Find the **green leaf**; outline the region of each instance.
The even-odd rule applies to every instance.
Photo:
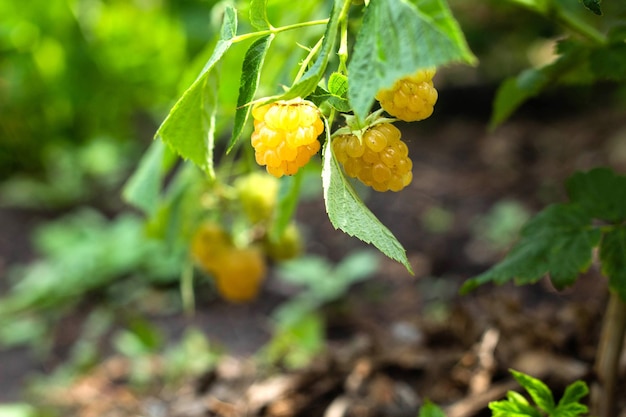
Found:
[[[253,27],[258,30],[266,30],[270,28],[270,24],[267,15],[267,0],[251,0],[250,3],[249,16],[250,22]]]
[[[516,380],[530,395],[538,407],[547,412],[550,413],[555,409],[555,404],[553,395],[547,385],[538,379],[517,371],[511,370],[512,375]]]
[[[588,413],[588,407],[578,402],[578,401],[589,393],[588,387],[584,381],[578,380],[566,387],[566,390],[558,404],[556,410],[552,413],[552,417],[578,417],[584,414]]]
[[[330,221],[334,227],[369,244],[373,245],[388,257],[397,261],[404,265],[410,273],[413,273],[407,258],[405,250],[389,229],[384,226],[364,204],[344,176],[332,151],[328,125],[326,121],[327,140],[324,145],[322,178],[325,204]]]
[[[235,113],[233,131],[227,150],[230,151],[237,141],[241,134],[251,110],[248,104],[253,98],[257,90],[260,78],[260,73],[266,54],[273,39],[274,35],[268,35],[257,40],[251,45],[247,51],[243,61],[237,108]]]
[[[492,417],[543,417],[541,413],[534,407],[530,405],[528,401],[520,394],[514,391],[508,391],[506,400],[496,401],[491,402],[487,405],[492,412]]]
[[[493,106],[493,111],[489,127],[494,128],[510,117],[525,101],[539,94],[550,81],[548,77],[539,70],[533,69],[527,69],[518,76],[509,78],[502,82],[497,91]]]
[[[559,402],[558,407],[560,407],[569,404],[573,404],[577,402],[589,393],[589,389],[587,385],[584,381],[578,380],[566,387],[566,389],[562,397]]]
[[[586,65],[588,56],[588,49],[581,44],[570,42],[560,42],[558,51],[561,55],[555,62],[538,69],[527,69],[515,77],[506,79],[500,86],[495,97],[490,124],[490,128],[495,128],[507,119],[527,100],[538,95],[545,89],[579,70],[581,66]],[[574,80],[582,77],[578,76]]]
[[[380,0],[371,2],[365,10],[362,25],[357,35],[351,61],[348,67],[349,88],[348,97],[354,109],[355,114],[361,119],[365,118],[374,101],[374,97],[379,90],[390,87],[395,81],[420,69],[439,66],[454,61],[473,63],[477,60],[472,54],[457,23],[444,0],[417,0],[412,3],[406,0]]]
[[[581,272],[585,271],[591,264],[593,248],[599,244],[601,236],[601,231],[591,227],[591,218],[584,209],[577,205],[555,204],[548,207],[531,219],[522,230],[520,239],[503,261],[499,263],[486,272],[466,282],[460,290],[464,294],[479,285],[489,282],[501,284],[513,279],[519,284],[534,283],[548,272],[554,285],[559,289],[572,284]]]
[[[589,63],[594,74],[599,80],[626,81],[626,46],[623,39],[622,40],[602,48],[597,48],[591,51]]]
[[[342,0],[334,0],[334,5],[331,13],[329,22],[327,24],[321,47],[317,57],[315,61],[299,80],[292,85],[284,94],[276,98],[276,100],[288,100],[297,97],[305,97],[314,92],[318,84],[324,76],[327,65],[330,58],[335,52],[334,47],[341,18],[344,13],[350,5],[350,2]]]
[[[626,302],[626,225],[620,225],[604,235],[600,248],[600,258],[602,265],[602,273],[609,278],[609,286],[613,291],[617,292],[622,300]]]
[[[607,34],[608,41],[612,44],[618,44],[626,39],[626,22],[623,21],[617,24],[610,28]]]
[[[182,157],[190,160],[212,176],[214,175],[213,168],[213,158],[215,119],[217,96],[217,76],[215,66],[232,44],[231,39],[235,36],[237,28],[237,19],[236,10],[230,6],[226,8],[220,38],[217,42],[213,52],[200,74],[194,82],[183,94],[168,115],[157,131],[157,135],[167,144]]]
[[[603,220],[612,223],[619,223],[626,220],[626,177],[617,175],[608,168],[597,168],[587,172],[577,172],[566,181],[566,188],[571,201],[581,206],[591,218]]]
[[[135,207],[140,209],[149,216],[153,216],[157,211],[162,183],[164,176],[164,172],[170,168],[175,160],[161,141],[153,141],[150,146],[143,156],[138,167],[125,185],[122,192],[123,197],[127,202]]]
[[[578,417],[584,414],[588,413],[588,407],[578,402],[578,401],[589,393],[589,389],[585,382],[578,380],[566,387],[565,392],[559,402],[555,411],[553,412],[552,417]]]
[[[345,97],[347,93],[348,89],[348,78],[344,75],[337,72],[333,72],[329,78],[328,83],[328,90],[332,95],[340,97]]]
[[[331,93],[323,88],[318,86],[314,92],[306,98],[319,107],[324,103],[328,103],[333,107],[340,112],[350,112],[352,109],[349,102],[346,98],[331,94]]]
[[[524,405],[510,402],[503,400],[489,403],[488,407],[492,412],[492,417],[543,417],[541,413],[530,405]]]
[[[427,399],[426,399],[423,404],[420,408],[418,417],[446,417],[442,409]]]
[[[557,408],[549,417],[580,417],[585,414],[589,411],[587,406],[577,403],[575,404],[568,404]]]
[[[600,6],[601,0],[583,0],[583,2],[584,6],[595,14],[598,15],[602,15],[602,11]]]

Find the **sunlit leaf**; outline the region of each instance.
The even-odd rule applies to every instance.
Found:
[[[429,400],[425,400],[424,404],[421,406],[418,417],[445,417],[444,412],[436,405]]]
[[[239,93],[237,103],[237,108],[235,113],[233,131],[228,147],[228,152],[233,147],[241,134],[250,113],[250,108],[247,104],[253,99],[258,87],[261,69],[267,52],[273,38],[273,34],[256,40],[247,51],[243,61],[242,70]]]
[[[267,0],[251,0],[250,3],[249,16],[251,25],[258,30],[264,30],[269,29],[270,25],[269,21],[267,17]]]
[[[348,7],[350,3],[342,0],[335,0],[328,24],[327,25],[321,47],[316,59],[299,80],[277,99],[287,100],[297,97],[305,97],[312,93],[316,88],[318,84],[325,74],[326,67],[330,58],[335,52],[334,46],[337,37],[340,20],[345,7]]]
[[[237,28],[237,19],[236,10],[231,7],[226,7],[220,37],[211,56],[198,77],[177,102],[157,131],[157,136],[159,137],[183,158],[189,159],[213,177],[213,158],[215,118],[217,99],[217,76],[215,66],[232,44],[231,39],[235,36]]]
[[[555,402],[552,393],[546,384],[540,380],[523,373],[513,370],[510,371],[516,380],[530,395],[537,406],[550,414],[555,408]]]

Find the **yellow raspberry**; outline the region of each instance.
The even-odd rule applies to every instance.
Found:
[[[254,130],[251,137],[251,143],[255,150],[255,159],[258,164],[264,166],[270,174],[276,177],[294,174],[309,161],[311,157],[319,151],[321,145],[317,139],[325,128],[318,109],[313,103],[300,99],[295,99],[288,101],[281,101],[265,105],[255,106],[252,110],[252,115],[254,119]]]
[[[207,221],[199,226],[192,237],[190,245],[190,250],[193,260],[198,264],[200,268],[209,273],[213,273],[223,253],[230,248],[232,244],[229,234],[218,224],[211,221]]]
[[[276,178],[264,172],[257,171],[236,179],[234,184],[240,204],[245,214],[250,221],[255,224],[269,221],[273,215],[278,194],[279,183]]]
[[[251,247],[241,248],[231,247],[230,250],[224,251],[216,268],[214,273],[214,277],[217,289],[220,295],[225,299],[232,302],[245,302],[253,300],[258,294],[267,271],[266,261],[261,251],[256,247]]]
[[[400,191],[412,182],[412,162],[408,155],[408,148],[401,138],[401,133],[394,125],[387,123],[379,123],[365,131],[360,141],[356,135],[350,134],[342,135],[335,137],[332,143],[332,147],[335,157],[343,166],[346,175],[355,178],[377,191]]]
[[[412,75],[399,80],[389,89],[379,91],[375,98],[380,102],[381,107],[389,114],[401,120],[409,122],[422,120],[427,118],[433,113],[434,107],[438,97],[438,93],[433,84],[432,79],[435,74],[434,68],[427,70],[421,70]]]
[[[274,261],[283,261],[295,258],[302,253],[303,247],[302,237],[296,224],[292,222],[287,226],[282,235],[275,240],[270,239],[267,235],[264,241],[264,249],[269,258]]]

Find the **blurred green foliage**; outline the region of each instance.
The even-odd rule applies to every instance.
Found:
[[[10,269],[8,276],[14,283],[10,291],[0,302],[0,343],[13,344],[28,342],[39,342],[54,329],[54,324],[61,316],[77,306],[91,293],[102,291],[108,305],[123,308],[132,304],[137,308],[151,286],[176,283],[184,254],[172,251],[160,241],[147,239],[143,232],[143,222],[139,217],[128,214],[111,221],[93,210],[84,210],[41,226],[34,235],[34,245],[41,259],[30,264]]]
[[[47,2],[1,2],[0,7],[0,182],[21,173],[19,184],[10,188],[10,201],[25,202],[24,196],[16,196],[16,188],[35,193],[54,194],[34,203],[69,203],[83,196],[89,182],[79,190],[74,186],[81,176],[114,177],[118,185],[123,177],[119,171],[129,167],[129,160],[136,159],[143,145],[136,138],[147,139],[153,135],[156,122],[166,110],[180,89],[180,83],[194,56],[198,54],[212,35],[210,16],[214,0],[159,1],[52,0]],[[23,175],[40,180],[49,187],[40,185],[25,188]],[[113,144],[115,149],[102,149]]]

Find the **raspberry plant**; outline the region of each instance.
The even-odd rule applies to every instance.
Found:
[[[255,170],[252,160],[276,177],[281,177],[279,197],[273,219],[264,226],[275,241],[282,235],[297,204],[305,164],[309,166],[321,149],[321,177],[328,217],[335,227],[372,245],[411,271],[403,246],[365,205],[342,170],[378,191],[399,191],[412,181],[411,161],[392,118],[384,118],[380,111],[371,113],[378,93],[382,94],[381,105],[385,108],[388,97],[406,107],[399,114],[387,105],[389,115],[404,120],[420,120],[430,115],[437,95],[432,83],[433,69],[452,62],[475,63],[474,58],[445,0],[384,0],[360,2],[337,0],[299,6],[300,23],[279,24],[284,18],[285,1],[252,0],[248,2],[224,3],[221,32],[209,49],[211,53],[199,74],[171,110],[157,132],[158,140],[149,150],[125,190],[125,197],[153,217],[160,211],[167,211],[169,218],[161,217],[161,222],[174,223],[183,231],[198,227],[183,224],[202,217],[203,208],[196,208],[194,215],[182,215],[180,201],[199,189],[191,183],[204,180],[206,190],[216,196],[241,173]],[[189,168],[179,169],[173,182],[183,175],[195,176],[195,180],[181,178],[180,191],[161,193],[161,182],[173,165],[175,154],[193,163],[205,175],[189,174]],[[293,72],[280,67],[286,62],[282,47],[298,52],[298,45],[304,45],[300,63],[293,62]],[[352,149],[364,150],[361,155],[334,152],[348,137]],[[254,121],[254,130],[250,134],[249,115]],[[212,207],[214,212],[224,208]],[[163,224],[162,229],[173,229]]]
[[[148,213],[153,230],[170,239],[187,241],[205,218],[216,218],[227,224],[234,247],[250,248],[266,240],[278,242],[289,226],[307,173],[320,173],[317,156],[321,147],[321,179],[327,214],[333,226],[370,244],[411,271],[404,247],[364,204],[348,177],[354,177],[378,191],[399,191],[411,182],[411,159],[394,124],[395,120],[417,121],[429,116],[437,99],[432,71],[453,62],[473,64],[475,60],[445,0],[332,0],[302,3],[296,7],[285,0],[221,3],[222,25],[218,36],[207,49],[207,59],[199,74],[178,100],[160,126],[154,142],[125,189],[126,199]],[[604,274],[608,276],[611,296],[597,364],[602,391],[593,412],[603,417],[612,415],[617,364],[626,326],[626,231],[626,179],[604,168],[574,175],[566,185],[570,202],[551,205],[528,222],[517,245],[500,264],[464,285],[464,292],[487,282],[503,283],[514,278],[519,285],[534,282],[548,274],[558,289],[570,285],[593,263],[593,251],[598,248]],[[557,58],[543,67],[531,68],[503,82],[495,98],[491,126],[496,128],[529,99],[558,84],[624,83],[626,79],[626,21],[621,4],[601,5],[598,0],[508,0],[559,24],[568,33],[557,42]],[[246,219],[243,199],[237,213],[232,183],[240,176],[259,169],[259,164],[280,181],[270,219]],[[589,24],[589,15],[601,15],[607,8],[616,16]],[[189,161],[173,171],[177,156]],[[165,189],[161,189],[166,176],[173,178]],[[381,111],[373,111],[376,100],[380,101]],[[285,20],[285,9],[296,22]],[[248,121],[252,114],[254,132]]]

